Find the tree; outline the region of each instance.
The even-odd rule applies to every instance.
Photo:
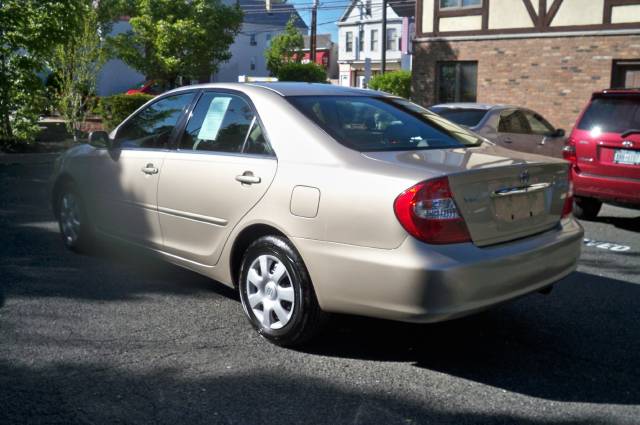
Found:
[[[37,122],[46,102],[43,82],[38,76],[38,72],[43,71],[48,57],[54,45],[67,39],[72,31],[76,27],[81,0],[1,0],[0,5],[0,144],[8,145],[18,141],[32,141],[39,130]]]
[[[175,86],[178,78],[197,79],[217,71],[219,64],[230,59],[229,46],[233,43],[242,23],[242,10],[236,6],[226,6],[218,0],[130,0],[131,14],[130,23],[133,31],[113,37],[108,41],[113,54],[150,79],[156,79],[168,82],[171,87]]]
[[[295,26],[295,17],[291,16],[283,33],[276,36],[271,40],[271,45],[265,52],[266,64],[271,74],[277,76],[280,68],[284,63],[295,62],[301,62],[303,57],[304,40],[302,35]]]
[[[279,81],[296,81],[314,83],[327,83],[327,75],[325,69],[314,63],[302,63],[292,62],[290,63],[286,63],[281,65],[278,71],[277,77]]]
[[[65,119],[68,131],[73,134],[74,141],[77,141],[82,123],[84,123],[91,101],[94,98],[99,70],[104,63],[104,59],[99,32],[98,11],[89,1],[83,5],[82,14],[82,19],[77,29],[69,39],[55,47],[50,64],[51,69],[57,77],[58,83],[58,89],[56,95],[56,103],[59,111]]]
[[[411,72],[404,70],[399,70],[397,71],[389,72],[377,75],[372,78],[369,83],[369,88],[382,91],[409,99],[411,92]]]

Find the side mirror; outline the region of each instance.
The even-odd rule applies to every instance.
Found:
[[[99,147],[103,147],[108,149],[112,149],[112,142],[110,139],[108,134],[104,131],[94,131],[89,133],[88,139],[88,143],[93,146]]]
[[[551,137],[555,137],[557,138],[564,137],[565,135],[565,130],[560,128],[557,128],[551,135]]]

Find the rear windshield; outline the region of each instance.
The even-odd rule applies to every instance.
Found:
[[[340,143],[355,150],[364,151],[416,150],[476,146],[483,142],[480,138],[441,117],[405,100],[392,98],[357,96],[294,96],[287,98],[295,107]]]
[[[590,131],[620,133],[630,129],[640,129],[640,97],[606,97],[606,98],[594,98],[577,126],[578,129]]]
[[[434,112],[457,124],[469,127],[474,127],[479,123],[486,114],[486,110],[470,109],[463,109],[441,108],[435,107],[430,109]]]

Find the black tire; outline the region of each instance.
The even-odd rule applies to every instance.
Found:
[[[587,220],[592,220],[596,218],[602,206],[602,202],[594,198],[574,197],[573,215],[577,218]]]
[[[94,236],[93,229],[82,198],[79,192],[72,183],[66,183],[59,192],[56,201],[56,214],[60,232],[63,242],[67,248],[75,252],[88,252],[94,247]],[[69,202],[69,199],[73,199],[76,204],[76,210],[75,215],[79,223],[74,238],[65,227],[65,220],[67,220],[65,202]]]
[[[265,236],[258,239],[247,248],[241,263],[239,286],[239,291],[244,311],[251,324],[261,336],[278,345],[287,347],[300,346],[315,336],[322,328],[326,321],[327,315],[320,309],[310,277],[302,259],[299,254],[288,239],[278,236]],[[252,266],[257,267],[256,261],[265,256],[271,258],[273,265],[277,265],[276,258],[286,269],[287,274],[284,278],[283,284],[292,288],[294,300],[289,311],[290,319],[280,329],[275,329],[265,326],[257,316],[250,304],[249,299],[250,284],[248,282],[248,276]],[[262,306],[263,313],[267,310],[264,304],[255,304],[258,310]],[[278,317],[269,309],[269,315],[277,321]],[[284,303],[286,308],[287,301],[281,301],[279,299],[275,302]],[[277,288],[276,292],[282,290],[278,283]],[[257,285],[252,285],[257,292]],[[267,294],[265,290],[259,293]]]

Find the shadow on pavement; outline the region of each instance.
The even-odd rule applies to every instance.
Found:
[[[15,367],[0,363],[0,400],[3,412],[0,423],[57,423],[70,425],[91,423],[104,424],[117,423],[192,424],[348,424],[357,425],[374,424],[397,425],[418,424],[497,424],[514,423],[525,425],[560,423],[568,425],[594,423],[586,420],[547,421],[522,417],[506,413],[476,413],[461,408],[457,413],[453,406],[431,405],[413,401],[398,396],[343,389],[325,380],[266,373],[257,370],[253,372],[220,376],[183,378],[178,371],[168,369],[139,374],[96,365],[57,364],[44,368]]]
[[[640,326],[640,285],[577,272],[560,282],[549,296],[534,294],[485,313],[446,323],[429,325],[413,325],[366,319],[346,317],[338,321],[336,328],[306,350],[311,353],[332,356],[384,361],[412,362],[415,366],[456,376],[522,394],[551,400],[595,403],[640,404]]]
[[[629,231],[636,232],[640,232],[640,216],[634,217],[623,217],[603,216],[599,216],[592,221],[610,224],[618,228]]]

